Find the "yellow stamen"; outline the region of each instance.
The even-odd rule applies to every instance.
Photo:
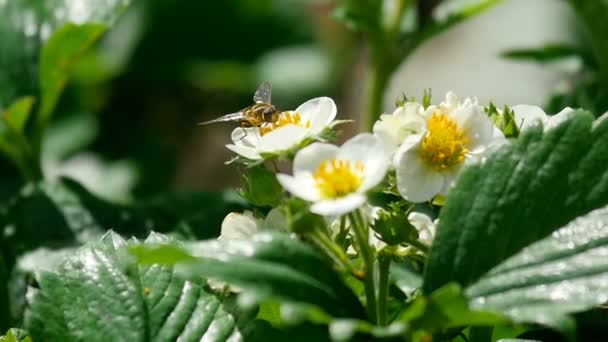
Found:
[[[446,115],[442,113],[434,113],[428,121],[428,131],[421,143],[420,158],[428,165],[438,171],[444,170],[455,165],[463,164],[466,155],[469,151],[466,147],[470,141],[465,132],[451,119]]]
[[[362,183],[365,167],[363,163],[359,161],[352,162],[347,160],[332,160],[323,161],[313,175],[316,185],[320,192],[322,197],[332,199],[343,197],[356,191]]]
[[[307,128],[310,128],[310,120],[303,121],[299,113],[293,112],[285,112],[280,115],[277,121],[270,123],[259,128],[261,135],[264,135],[278,128],[289,124]]]

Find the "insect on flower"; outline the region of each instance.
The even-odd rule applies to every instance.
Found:
[[[220,122],[240,122],[243,127],[261,127],[267,124],[271,124],[278,121],[281,113],[271,102],[271,95],[272,91],[270,82],[264,81],[258,88],[255,93],[253,98],[254,104],[237,112],[224,115],[216,119],[199,123],[199,125],[203,125]]]

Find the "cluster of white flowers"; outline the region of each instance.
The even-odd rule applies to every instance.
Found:
[[[393,155],[392,163],[396,171],[397,187],[400,194],[407,200],[413,202],[425,202],[440,194],[445,195],[454,182],[455,178],[465,164],[481,160],[487,153],[490,147],[498,146],[507,141],[501,131],[496,128],[476,99],[467,98],[462,102],[452,93],[448,93],[445,101],[436,106],[430,106],[425,109],[420,103],[408,102],[398,108],[392,115],[384,114],[374,126],[374,134],[381,138]]]
[[[405,200],[414,203],[427,202],[439,195],[447,195],[457,176],[467,164],[480,162],[507,142],[503,132],[495,126],[475,97],[462,100],[450,92],[440,104],[427,106],[412,101],[404,103],[391,114],[383,114],[373,127],[373,134],[363,133],[354,137],[339,147],[331,144],[316,142],[301,148],[306,141],[320,140],[320,134],[333,124],[336,114],[336,104],[328,97],[311,99],[293,111],[284,112],[274,124],[262,127],[236,128],[232,135],[233,143],[226,147],[243,157],[252,160],[263,160],[268,155],[276,155],[299,148],[293,162],[292,175],[278,173],[277,180],[289,193],[311,203],[310,211],[331,219],[344,215],[367,204],[367,193],[381,183],[389,170],[395,170],[397,190]],[[568,118],[574,110],[567,108],[553,116],[549,116],[537,106],[519,105],[512,107],[517,127],[522,131],[540,123],[549,130]],[[249,214],[237,216],[231,213],[226,219],[222,227],[222,237],[245,237],[263,224]],[[435,234],[435,223],[425,214],[411,212],[407,218],[418,230],[420,243],[430,245]],[[371,234],[370,241],[378,240]]]

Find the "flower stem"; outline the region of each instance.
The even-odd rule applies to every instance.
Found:
[[[352,265],[348,257],[345,253],[340,246],[336,245],[326,234],[318,229],[314,229],[309,236],[313,242],[319,246],[335,263],[339,265],[345,270],[350,273],[358,279],[362,279],[364,275]]]
[[[385,70],[385,67],[381,65],[381,62],[374,62],[371,68],[370,72],[368,88],[368,104],[367,113],[364,130],[371,131],[376,120],[377,121],[382,113],[384,93],[385,93],[390,75],[390,71]]]
[[[368,239],[369,237],[368,228],[359,210],[349,214],[349,218],[351,222],[359,248],[359,252],[362,258],[365,269],[365,276],[364,283],[367,303],[366,304],[369,318],[372,323],[378,323],[378,312],[376,296],[374,276],[375,272],[375,265],[372,248],[370,247]]]
[[[387,305],[388,299],[389,281],[389,277],[391,261],[391,256],[389,255],[381,254],[378,259],[379,265],[379,273],[378,296],[378,325],[386,325],[388,322],[388,310]]]

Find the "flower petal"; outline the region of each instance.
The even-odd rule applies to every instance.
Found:
[[[258,152],[262,153],[266,152],[267,153],[280,152],[288,150],[300,143],[306,136],[308,131],[306,128],[290,124],[278,128],[262,136],[257,148]]]
[[[460,128],[464,130],[469,139],[469,143],[468,147],[470,150],[474,150],[491,142],[494,136],[494,126],[483,110],[482,106],[476,105],[471,105],[467,106],[461,106],[452,113],[452,117],[456,122]]]
[[[334,145],[322,143],[314,143],[299,151],[294,159],[293,168],[293,173],[296,174],[299,172],[305,171],[313,173],[317,170],[322,161],[327,160],[334,159],[339,151],[338,147]]]
[[[299,106],[295,111],[300,114],[303,120],[309,120],[311,124],[310,128],[311,134],[318,134],[330,123],[335,119],[337,113],[337,109],[334,101],[328,97],[318,97],[320,98],[315,98],[308,101]]]
[[[358,161],[362,162],[365,167],[365,173],[363,182],[358,190],[364,192],[377,185],[384,177],[388,168],[388,158],[385,152],[384,146],[381,140],[377,137],[368,133],[361,133],[343,144],[337,155],[337,159],[345,160]]]
[[[350,212],[356,209],[361,206],[365,203],[366,199],[365,195],[356,193],[344,197],[333,200],[324,200],[314,203],[311,207],[311,212],[321,215],[325,216],[338,215],[342,215]]]
[[[278,182],[282,185],[282,187],[292,194],[307,201],[313,202],[319,200],[321,196],[311,174],[306,172],[300,172],[296,177],[284,174],[277,174],[277,178]]]
[[[405,199],[416,203],[428,201],[442,190],[444,183],[444,176],[423,164],[419,157],[417,146],[406,150],[401,149],[395,157],[396,166],[397,186],[399,192]]]
[[[218,240],[244,240],[248,238],[259,230],[260,221],[255,218],[251,212],[246,212],[242,214],[233,212],[225,217],[221,225],[221,232]]]
[[[242,128],[244,127],[237,127],[232,131],[231,135],[231,139],[235,145],[240,146],[255,148],[258,144],[260,140],[261,136],[258,128],[252,127]]]
[[[548,118],[547,114],[538,106],[526,105],[517,105],[510,108],[514,111],[515,123],[520,130],[523,131],[540,124],[543,124]]]
[[[571,107],[567,107],[563,109],[563,110],[556,114],[552,116],[548,117],[547,121],[545,123],[544,130],[546,131],[554,128],[558,126],[569,119],[575,111]]]
[[[258,160],[263,158],[260,155],[255,149],[250,147],[240,146],[232,144],[229,144],[225,146],[230,150],[245,158],[253,160]]]

